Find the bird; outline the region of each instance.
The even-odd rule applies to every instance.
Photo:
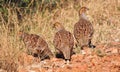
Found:
[[[41,60],[43,60],[47,58],[53,58],[54,56],[49,47],[48,46],[47,42],[41,37],[40,36],[35,34],[30,34],[22,31],[18,31],[20,32],[18,33],[20,38],[22,39],[27,49],[27,53],[28,52],[32,55],[34,56],[35,54],[39,55],[37,56],[40,57]]]
[[[87,47],[91,48],[95,48],[95,44],[94,46],[91,42],[93,36],[94,30],[94,29],[91,23],[88,19],[85,13],[87,13],[85,12],[89,10],[89,8],[85,7],[81,7],[78,13],[79,13],[79,20],[76,24],[75,22],[73,33],[74,33],[74,36],[77,42],[77,44],[81,49],[82,51],[83,49],[83,48],[87,46]]]
[[[53,24],[53,28],[57,31],[56,32],[54,36],[53,42],[54,46],[58,53],[64,54],[63,55],[65,60],[68,65],[71,58],[72,53],[74,44],[74,37],[73,36],[69,31],[65,30],[64,26],[60,23],[58,22],[57,22]]]

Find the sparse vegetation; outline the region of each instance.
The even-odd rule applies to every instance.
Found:
[[[96,45],[100,43],[105,43],[114,42],[112,41],[120,42],[120,1],[118,0],[98,0],[94,1],[82,0],[38,0],[40,1],[34,0],[15,0],[19,2],[14,2],[14,0],[5,0],[1,0],[0,3],[0,54],[0,69],[3,69],[9,71],[7,72],[12,72],[12,71],[16,72],[16,71],[18,67],[18,57],[20,54],[20,53],[25,51],[25,49],[24,44],[20,40],[17,34],[19,30],[22,30],[26,32],[36,34],[41,36],[46,39],[48,44],[52,51],[54,53],[53,38],[55,32],[52,28],[53,23],[57,21],[62,23],[66,29],[72,33],[73,33],[73,28],[74,24],[78,21],[78,11],[81,6],[86,6],[90,9],[88,12],[88,17],[91,22],[92,23],[95,30],[94,35],[92,42]]]

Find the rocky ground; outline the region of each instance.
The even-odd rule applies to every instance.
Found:
[[[25,54],[27,53],[22,53],[18,60],[19,64],[18,72],[120,72],[120,43],[116,42],[111,42],[113,43],[103,44],[98,44],[95,49],[85,48],[85,50],[86,54],[76,54],[72,55],[72,60],[71,58],[70,64],[66,64],[64,60],[60,58],[53,58],[49,60],[47,59],[43,61],[39,61],[39,59],[35,58],[30,55]]]

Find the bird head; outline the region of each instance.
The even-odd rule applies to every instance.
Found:
[[[57,22],[53,24],[53,28],[59,31],[60,30],[64,29],[63,25],[61,23]]]
[[[21,31],[20,30],[17,34],[20,38],[21,40],[24,36],[25,32]]]
[[[86,7],[81,7],[79,11],[79,15],[84,14],[82,13],[86,13],[87,9],[88,10],[90,9]]]
[[[18,34],[18,36],[22,36],[23,32],[24,31],[19,31]]]

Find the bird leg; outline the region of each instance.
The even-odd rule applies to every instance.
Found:
[[[70,59],[65,59],[65,64],[68,65],[70,64]]]
[[[88,44],[88,47],[91,48],[95,48],[96,46],[91,43],[91,39]]]

